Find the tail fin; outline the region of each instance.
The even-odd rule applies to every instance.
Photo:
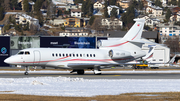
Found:
[[[127,33],[123,38],[123,40],[130,41],[139,42],[141,38],[143,29],[144,27],[145,19],[134,19],[135,22],[136,20],[136,22]]]
[[[148,54],[145,55],[147,56],[142,57],[142,59],[147,61],[151,61],[153,56],[154,50],[156,46],[150,46],[150,48]]]
[[[175,59],[177,55],[173,55],[175,56],[167,63],[171,64],[174,63]]]

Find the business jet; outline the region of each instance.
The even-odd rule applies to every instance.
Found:
[[[50,67],[55,68],[70,69],[74,70],[70,73],[75,72],[77,72],[77,74],[84,74],[84,69],[92,69],[96,75],[101,74],[100,67],[103,66],[116,66],[120,64],[123,64],[128,62],[145,56],[146,54],[145,52],[141,50],[142,46],[144,43],[141,39],[143,29],[145,20],[143,19],[134,19],[135,23],[122,39],[118,40],[116,40],[116,42],[111,43],[111,42],[103,46],[98,49],[77,49],[73,48],[69,49],[65,48],[32,48],[21,50],[15,55],[12,56],[4,60],[5,63],[13,65],[20,65],[24,67],[25,67],[25,75],[28,75],[29,66],[33,66]],[[101,44],[106,44],[102,42]]]

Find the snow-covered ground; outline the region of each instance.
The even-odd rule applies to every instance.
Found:
[[[82,96],[86,97],[100,95],[116,95],[124,93],[143,92],[179,92],[180,90],[180,79],[167,79],[169,80],[161,79],[143,79],[139,80],[135,79],[92,79],[74,78],[70,78],[64,77],[58,76],[60,77],[41,77],[21,78],[0,78],[0,93],[15,94],[35,95],[56,96],[73,96],[75,97]],[[4,92],[6,91],[13,91],[11,92]]]

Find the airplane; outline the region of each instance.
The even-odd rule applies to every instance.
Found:
[[[145,19],[134,19],[135,23],[122,39],[116,40],[116,42],[110,43],[112,42],[109,43],[105,46],[99,47],[99,49],[86,49],[68,48],[70,49],[64,48],[32,48],[20,50],[16,55],[11,56],[3,61],[5,62],[5,63],[13,65],[20,65],[25,68],[25,75],[28,75],[29,67],[30,66],[35,66],[48,67],[66,69],[70,69],[74,70],[70,73],[74,72],[78,72],[76,73],[82,75],[84,74],[84,69],[90,69],[94,70],[94,74],[99,75],[101,74],[100,67],[103,66],[116,66],[120,64],[123,64],[128,62],[145,56],[146,54],[145,52],[141,50],[142,46],[145,43],[141,40],[142,32],[144,27]]]

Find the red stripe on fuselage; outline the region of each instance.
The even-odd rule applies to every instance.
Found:
[[[87,61],[97,61],[101,62],[99,61],[104,62],[113,61],[117,61],[130,59],[132,58],[120,59],[76,59],[64,60],[61,59],[63,59],[68,58],[66,57],[58,59],[55,60],[43,61],[27,62],[13,62],[16,63],[37,63],[50,62],[54,61],[57,62],[60,60],[63,60],[59,62],[65,62],[74,61],[82,61],[80,62]]]
[[[129,42],[130,41],[127,41],[116,45],[108,46],[106,47],[115,47],[120,46]]]

